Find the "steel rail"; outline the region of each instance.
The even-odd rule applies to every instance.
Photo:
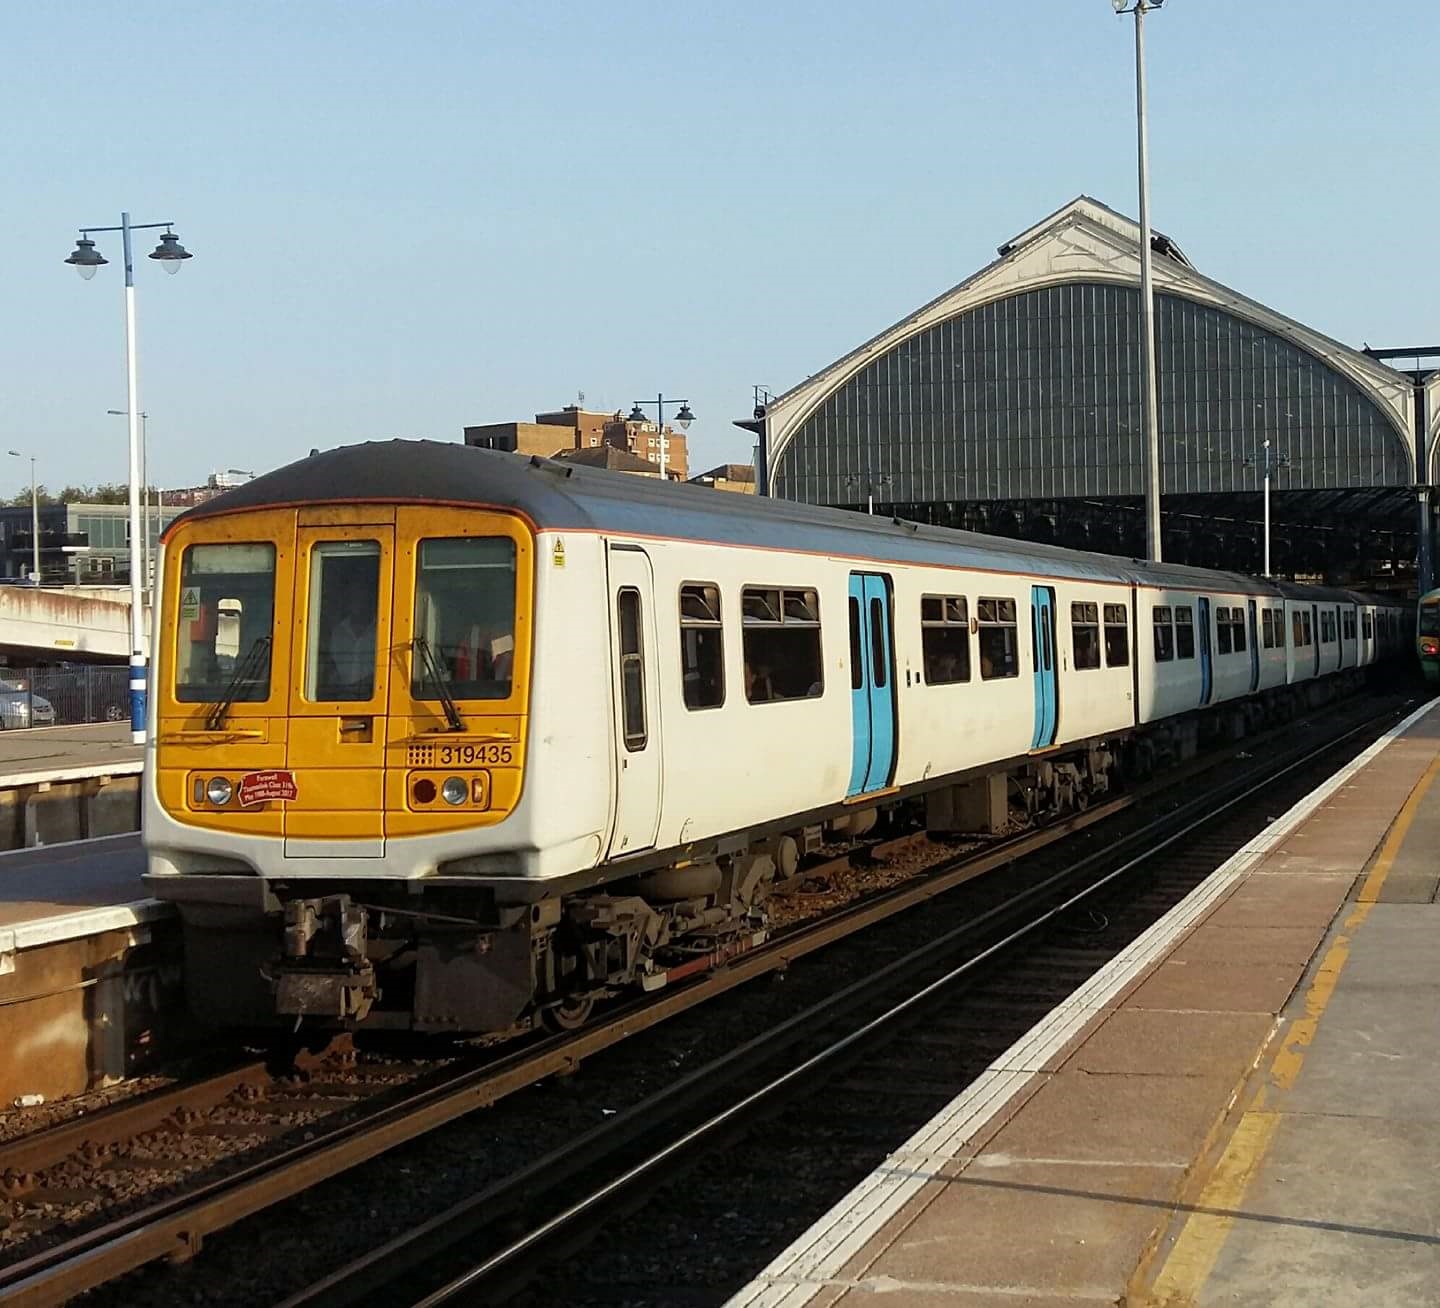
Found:
[[[586,1058],[767,972],[782,971],[793,961],[996,867],[1038,851],[1137,802],[1143,795],[1136,791],[1041,830],[1008,839],[977,856],[944,861],[935,872],[782,933],[768,943],[678,987],[627,1004],[579,1032],[550,1037],[478,1069],[464,1070],[402,1101],[346,1123],[200,1187],[112,1221],[0,1269],[0,1301],[27,1307],[57,1304],[156,1259],[192,1257],[207,1236],[479,1108],[486,1107],[548,1076],[573,1071]],[[1179,783],[1169,776],[1146,787],[1162,790]],[[1342,735],[1314,752],[1334,748]],[[1210,804],[1208,795],[1192,804]],[[1213,758],[1196,770],[1215,766]]]
[[[86,1149],[102,1149],[122,1143],[159,1128],[183,1110],[205,1111],[218,1105],[241,1087],[270,1085],[277,1076],[268,1060],[254,1057],[203,1074],[198,1079],[167,1086],[45,1128],[0,1141],[0,1176],[20,1177],[45,1170]],[[338,1051],[338,1042],[315,1055],[303,1051],[295,1056],[293,1067],[308,1071],[322,1065]]]
[[[329,1308],[361,1301],[429,1259],[563,1184],[682,1112],[697,1098],[707,1097],[777,1051],[783,1051],[800,1031],[809,1033],[852,1010],[855,1000],[948,954],[1059,889],[1083,880],[1099,866],[1112,865],[1100,876],[1014,928],[884,1012],[685,1133],[421,1301],[417,1308],[430,1308],[476,1290],[477,1285],[509,1267],[543,1240],[563,1233],[698,1142],[889,1025],[921,1003],[1243,801],[1373,724],[1365,721],[1277,766],[1255,768],[1220,789],[1224,799],[1203,795],[1042,880],[697,1069],[589,1131],[371,1251],[282,1302],[279,1308]],[[1123,850],[1146,844],[1143,850],[1126,859]]]

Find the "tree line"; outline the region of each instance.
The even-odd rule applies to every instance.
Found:
[[[77,502],[115,504],[128,503],[129,495],[128,485],[123,483],[105,483],[92,486],[81,486],[67,485],[57,494],[53,493],[43,484],[36,487],[36,498],[41,506],[46,506],[69,502]],[[32,502],[32,491],[27,485],[3,502],[10,507],[30,507]]]

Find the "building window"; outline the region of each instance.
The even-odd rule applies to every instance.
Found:
[[[1104,609],[1104,632],[1106,665],[1111,668],[1129,666],[1128,612],[1124,604],[1105,604]]]
[[[950,684],[970,681],[970,639],[967,601],[965,597],[926,595],[921,598],[921,623],[925,683],[931,685]]]
[[[1195,637],[1193,608],[1188,605],[1175,607],[1175,623],[1176,637],[1175,652],[1178,659],[1193,659],[1195,655]]]
[[[1014,599],[980,597],[977,602],[977,613],[979,628],[979,649],[981,678],[987,680],[1019,676],[1016,603]]]
[[[746,696],[750,704],[820,696],[824,690],[818,598],[816,590],[748,587],[742,591],[742,625]]]
[[[1168,606],[1156,606],[1153,611],[1154,655],[1156,663],[1174,660],[1174,633],[1172,609]]]
[[[867,472],[898,474],[891,498],[916,501],[1134,495],[1139,455],[1136,381],[1131,365],[1141,336],[1138,288],[1090,281],[1051,285],[986,303],[931,325],[875,356],[816,406],[775,461],[776,494],[823,504],[854,501],[846,480]],[[1246,489],[1243,465],[1205,453],[1217,432],[1233,447],[1256,448],[1267,436],[1292,453],[1296,432],[1307,433],[1301,446],[1315,468],[1333,469],[1324,484],[1399,485],[1413,479],[1391,422],[1376,403],[1345,375],[1292,342],[1220,308],[1156,292],[1159,393],[1164,398],[1166,493],[1237,492]],[[1078,460],[1053,457],[1058,448],[1094,450],[1095,457]]]
[[[724,701],[723,632],[719,591],[717,585],[706,583],[689,583],[680,588],[680,632],[683,694],[686,707],[693,710],[722,706]]]
[[[1099,605],[1092,602],[1074,602],[1071,606],[1073,665],[1076,670],[1098,669],[1101,665],[1100,644]]]

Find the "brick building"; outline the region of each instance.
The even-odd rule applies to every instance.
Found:
[[[610,446],[658,466],[660,430],[652,421],[631,421],[623,413],[586,411],[574,405],[555,411],[536,413],[534,422],[503,422],[464,427],[464,440],[467,445],[549,457],[565,452]],[[686,480],[688,471],[688,456],[685,434],[666,425],[668,471],[670,480]]]

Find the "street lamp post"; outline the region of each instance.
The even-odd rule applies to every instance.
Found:
[[[662,481],[668,480],[668,445],[663,416],[665,403],[679,404],[680,408],[676,414],[676,421],[683,431],[687,431],[695,417],[687,400],[668,400],[661,394],[657,394],[656,400],[660,466],[662,474]],[[642,422],[647,421],[642,402],[636,400],[629,416],[629,421]]]
[[[891,484],[892,478],[887,474],[883,475],[876,479],[867,474],[865,481],[867,492],[867,515],[874,515],[874,494],[876,485],[885,486]],[[857,485],[860,478],[853,477],[846,477],[846,485]]]
[[[39,586],[41,579],[38,516],[38,494],[36,474],[36,457],[24,455],[15,449],[7,451],[12,457],[23,458],[28,457],[31,465],[32,501],[32,578],[35,585]]]
[[[1152,271],[1151,231],[1149,222],[1148,131],[1144,53],[1144,15],[1162,7],[1162,0],[1111,0],[1116,14],[1133,13],[1135,20],[1135,42],[1141,279],[1142,387],[1147,555],[1153,561],[1162,561],[1160,497],[1161,483]]]
[[[142,528],[141,569],[144,576],[149,577],[150,562],[149,555],[151,522],[148,473],[148,412],[141,411],[140,416],[141,428],[140,483],[142,490]],[[128,417],[128,410],[108,409],[107,415]]]
[[[1259,463],[1263,470],[1263,575],[1268,578],[1271,574],[1271,523],[1270,496],[1272,475],[1280,468],[1288,465],[1289,461],[1288,456],[1272,456],[1271,439],[1267,436],[1263,443],[1263,453],[1259,460],[1253,457],[1245,459],[1245,465],[1252,467]]]
[[[125,311],[127,378],[127,414],[129,422],[129,488],[131,627],[130,691],[132,741],[139,744],[145,742],[146,685],[146,660],[144,642],[143,582],[140,563],[141,535],[139,492],[140,464],[140,422],[135,321],[135,301],[131,231],[166,228],[150,258],[159,261],[168,273],[177,273],[182,262],[191,257],[171,230],[173,223],[131,224],[129,212],[122,212],[120,227],[81,228],[75,251],[64,261],[73,266],[85,281],[108,262],[97,250],[91,232],[122,232],[125,279]]]

